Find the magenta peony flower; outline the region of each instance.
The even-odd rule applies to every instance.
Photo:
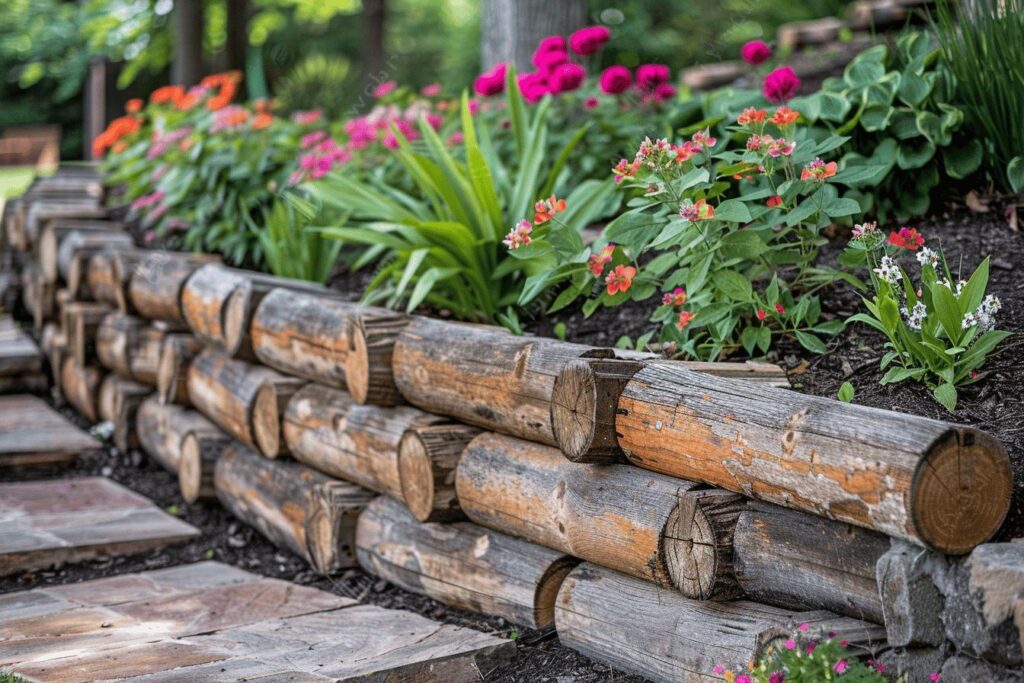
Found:
[[[582,55],[589,55],[600,51],[609,40],[611,36],[611,32],[607,27],[601,26],[593,26],[578,30],[570,36],[569,42],[572,50],[577,54]]]
[[[586,78],[586,71],[581,65],[569,63],[559,65],[549,77],[550,87],[550,91],[554,94],[571,91],[579,88]]]
[[[770,101],[777,104],[788,101],[795,96],[801,86],[801,81],[791,67],[781,67],[766,75],[763,84],[763,94]]]
[[[646,64],[638,67],[636,73],[636,78],[638,85],[646,90],[653,91],[657,85],[668,81],[671,77],[669,69],[666,65],[658,64]]]
[[[559,35],[553,35],[544,38],[539,42],[535,54],[551,51],[567,51],[567,47],[565,39]]]
[[[517,82],[524,98],[528,102],[532,104],[538,101],[551,91],[545,74],[535,72],[520,75]]]
[[[503,62],[496,65],[492,69],[481,74],[474,80],[474,89],[477,94],[487,97],[499,94],[503,92],[505,87],[505,83],[507,64]]]
[[[614,65],[607,68],[602,72],[599,82],[601,90],[607,94],[619,94],[624,92],[631,86],[632,78],[630,71],[627,67],[620,65]]]
[[[668,83],[659,83],[654,90],[654,97],[657,102],[664,102],[673,99],[677,93],[677,89],[672,85]]]
[[[776,671],[771,673],[769,677],[769,683],[785,683],[785,673],[781,671]]]
[[[378,99],[383,98],[398,88],[397,82],[393,80],[388,80],[378,85],[374,91],[374,97]]]
[[[540,52],[535,54],[532,61],[533,65],[541,72],[550,73],[557,69],[561,65],[569,62],[569,56],[567,52],[559,50],[551,50],[546,52]]]
[[[753,40],[744,44],[741,50],[742,59],[748,64],[753,65],[758,65],[768,60],[772,55],[772,49],[766,42],[759,40]]]

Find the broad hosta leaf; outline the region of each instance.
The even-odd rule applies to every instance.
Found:
[[[936,150],[935,146],[929,139],[920,139],[900,141],[896,156],[897,165],[904,170],[909,170],[921,168],[926,164],[934,157]]]
[[[877,132],[883,130],[889,125],[895,110],[890,106],[881,104],[867,106],[861,116],[860,122],[862,127],[869,132]]]
[[[898,94],[899,98],[905,103],[911,106],[919,106],[929,96],[931,89],[931,84],[926,80],[920,76],[908,70],[902,73]]]
[[[1024,157],[1018,156],[1010,161],[1007,168],[1007,174],[1011,189],[1015,192],[1019,192],[1024,191]]]
[[[983,147],[977,139],[971,139],[965,146],[944,148],[942,154],[945,168],[948,175],[954,178],[960,179],[965,178],[978,170],[983,160]]]

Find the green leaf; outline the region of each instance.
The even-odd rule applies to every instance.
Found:
[[[942,121],[937,115],[929,111],[920,111],[916,117],[916,124],[918,129],[927,140],[937,146],[943,146],[949,144],[951,139],[951,135],[943,130]]]
[[[803,347],[812,352],[822,354],[827,351],[826,345],[815,335],[804,331],[798,330],[795,334],[798,341]]]
[[[838,198],[825,204],[824,211],[828,216],[833,218],[847,216],[856,215],[861,213],[861,208],[858,202],[852,199],[846,198]]]
[[[926,164],[934,157],[936,150],[935,144],[926,138],[919,138],[917,139],[900,141],[896,156],[896,162],[900,169],[907,170],[911,170],[921,168]]]
[[[767,245],[754,230],[739,230],[728,234],[721,241],[720,251],[726,259],[736,258],[751,260],[755,259],[767,250]]]
[[[962,313],[955,297],[949,288],[939,283],[931,286],[932,303],[939,321],[949,340],[954,344],[958,343],[963,332],[962,327]]]
[[[982,302],[988,284],[990,267],[989,262],[990,257],[986,257],[970,277],[964,287],[959,297],[957,297],[960,311],[965,313],[975,311]]]
[[[1024,191],[1024,156],[1016,156],[1009,163],[1006,171],[1008,180],[1011,188],[1013,192],[1018,193]]]
[[[907,104],[913,107],[919,106],[927,98],[931,91],[932,85],[922,77],[910,71],[904,71],[901,76],[900,84],[897,92],[900,99]]]
[[[760,328],[748,325],[743,330],[740,336],[740,340],[741,344],[748,355],[752,356],[757,346]]]
[[[892,384],[899,383],[908,379],[916,379],[924,373],[924,369],[920,368],[905,368],[901,366],[897,366],[891,368],[883,377],[880,381],[881,384]]]
[[[749,223],[752,219],[748,208],[744,202],[736,199],[723,201],[715,210],[714,220],[738,223]]]
[[[608,242],[613,242],[623,246],[637,253],[658,234],[665,222],[665,218],[641,211],[632,211],[621,215],[606,226],[604,235]]]
[[[944,383],[933,389],[933,395],[937,401],[941,404],[950,412],[955,411],[958,398],[956,387],[952,384],[948,383]]]
[[[845,68],[843,78],[851,88],[864,88],[873,83],[880,81],[885,76],[885,70],[882,60],[885,54],[880,54],[877,48],[881,47],[884,53],[885,46],[877,46],[861,53]]]
[[[847,381],[842,384],[837,393],[838,400],[847,403],[851,403],[855,396],[855,387],[849,382]]]
[[[947,174],[953,178],[964,179],[979,169],[983,160],[983,148],[979,140],[971,139],[965,146],[944,148],[942,154],[945,167]]]
[[[752,287],[750,281],[736,270],[724,270],[716,271],[712,276],[712,280],[717,288],[726,296],[731,299],[738,301],[746,302],[752,300]]]

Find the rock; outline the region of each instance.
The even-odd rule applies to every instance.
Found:
[[[943,559],[937,554],[906,542],[893,539],[891,548],[876,563],[876,577],[879,588],[888,641],[891,646],[902,647],[913,645],[941,645],[945,639],[945,631],[942,620],[944,602],[943,597],[933,578],[936,574],[944,572]]]
[[[893,648],[880,655],[876,660],[884,666],[884,672],[889,679],[893,680],[899,677],[907,683],[928,682],[931,674],[941,672],[948,653],[944,647],[935,648],[927,647],[925,648]]]
[[[1024,545],[1011,543],[979,545],[951,576],[945,591],[946,600],[943,618],[947,637],[960,652],[1010,666],[1019,666],[1022,662],[1022,646],[1019,632],[1014,622],[1014,610],[1017,597],[1024,597]]]
[[[965,656],[956,656],[946,661],[941,671],[943,683],[1024,683],[1024,672],[1019,668],[1011,668]]]

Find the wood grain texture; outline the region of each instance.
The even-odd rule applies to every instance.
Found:
[[[103,373],[98,367],[78,365],[74,358],[65,356],[62,360],[61,375],[61,390],[65,400],[75,408],[84,418],[93,423],[97,422],[99,418],[98,410],[99,388],[103,378]]]
[[[545,628],[553,623],[555,598],[562,580],[579,561],[571,556],[465,522],[453,524],[419,523],[402,504],[382,496],[371,503],[360,515],[356,534],[357,556],[364,570],[405,589],[463,609],[499,616],[529,628]]]
[[[396,405],[405,402],[395,383],[393,369],[393,359],[394,347],[399,335],[409,320],[408,316],[390,310],[371,308],[360,308],[351,329],[352,347],[346,361],[346,379],[349,392],[357,402],[379,405]]]
[[[640,675],[656,683],[706,683],[722,679],[713,670],[716,665],[735,666],[758,658],[773,641],[792,632],[798,624],[808,623],[812,633],[820,631],[835,632],[837,637],[848,641],[853,652],[876,651],[885,644],[883,628],[824,612],[795,612],[749,601],[715,602],[689,600],[678,593],[602,567],[587,563],[579,566],[564,581],[556,602],[555,619],[560,641],[565,645],[609,666]]]
[[[284,289],[297,294],[303,293],[321,296],[327,294],[328,290],[321,285],[305,281],[279,277],[253,271],[242,271],[245,282],[230,293],[222,308],[223,337],[218,341],[230,355],[250,360],[255,360],[250,328],[253,314],[265,296],[275,289]]]
[[[182,310],[182,300],[185,283],[193,273],[204,265],[219,262],[220,257],[215,255],[177,253],[160,251],[154,253],[138,264],[128,283],[128,298],[120,308],[122,313],[135,312],[143,318],[165,320],[183,324],[187,322]]]
[[[42,399],[27,395],[0,396],[0,468],[36,464],[57,464],[71,462],[81,454],[100,450],[100,444],[50,407]]]
[[[195,356],[199,354],[203,347],[202,342],[189,333],[169,333],[163,337],[157,371],[157,394],[162,402],[190,406],[187,387],[188,368]]]
[[[0,377],[10,377],[25,374],[36,374],[42,372],[43,355],[30,336],[18,327],[10,315],[0,315]],[[51,328],[50,338],[56,333],[56,328]]]
[[[706,516],[703,498],[722,502],[718,491],[699,490],[695,484],[626,465],[591,466],[569,462],[557,449],[485,431],[464,450],[456,472],[456,486],[460,507],[471,521],[661,585],[696,591],[694,597],[705,597],[720,591],[733,592],[731,553],[725,558],[718,553],[728,545],[712,535],[721,529]]]
[[[58,261],[59,248],[62,241],[69,235],[76,232],[99,232],[104,233],[123,232],[124,227],[123,223],[105,220],[79,219],[56,219],[48,222],[43,228],[36,246],[36,258],[48,282],[57,282],[60,277]]]
[[[408,406],[388,407],[356,404],[346,392],[310,383],[296,392],[288,403],[283,420],[283,430],[288,452],[302,463],[329,475],[350,481],[370,490],[402,500],[402,492],[398,466],[398,447],[404,431],[412,427],[437,423],[444,419]]]
[[[764,503],[752,502],[740,516],[734,535],[736,574],[739,585],[750,599],[793,609],[821,609],[882,624],[882,608],[875,576],[876,562],[889,548],[889,538],[879,533]]]
[[[144,337],[144,332],[148,326],[145,320],[137,317],[116,313],[110,313],[102,321],[96,332],[95,347],[100,364],[109,370],[127,379],[135,379],[132,372],[132,360]]]
[[[48,568],[99,557],[118,557],[142,552],[187,540],[199,535],[198,530],[158,509],[148,500],[105,478],[96,477],[48,481],[36,481],[0,484],[0,575]]]
[[[179,472],[182,456],[183,441],[190,434],[205,436],[217,436],[223,434],[218,427],[197,411],[173,404],[163,404],[155,396],[151,396],[139,406],[136,415],[136,430],[141,447],[164,468],[175,474]]]
[[[218,498],[235,516],[252,526],[276,545],[294,552],[312,565],[318,572],[326,574],[355,564],[355,516],[373,498],[372,494],[354,485],[340,482],[312,469],[288,460],[270,460],[238,443],[222,451],[216,465],[215,486]]]
[[[394,346],[392,364],[396,386],[408,402],[427,411],[452,417],[469,424],[549,445],[556,445],[551,423],[551,398],[555,379],[566,363],[597,351],[591,347],[544,339],[518,337],[501,328],[446,322],[424,318],[413,318],[401,331]]]
[[[79,365],[84,366],[96,360],[96,339],[99,327],[104,319],[111,311],[111,307],[104,303],[72,301],[62,307],[61,314],[62,326],[69,352]]]
[[[1008,457],[1000,444],[986,433],[967,427],[797,393],[694,372],[666,363],[649,363],[633,377],[620,398],[616,423],[620,444],[632,464],[651,470],[716,485],[755,498],[904,538],[952,554],[964,553],[988,539],[1000,526],[1009,508],[1012,480]]]
[[[88,265],[88,260],[93,255],[111,247],[120,247],[129,248],[133,247],[133,241],[130,235],[124,231],[76,230],[67,234],[59,243],[57,254],[57,270],[61,278],[70,284],[71,269],[72,263],[76,258],[82,259],[84,265]],[[81,272],[75,277],[77,279],[86,274]],[[81,284],[79,281],[75,288]]]
[[[455,483],[456,468],[466,446],[482,431],[478,428],[456,423],[443,423],[410,428],[403,433],[398,449],[398,470],[402,499],[415,519],[421,522],[445,522],[458,521],[466,518],[459,507]]]
[[[178,473],[179,489],[186,502],[193,503],[200,499],[216,499],[216,490],[214,482],[216,464],[221,454],[232,442],[231,437],[219,431],[215,433],[204,430],[199,431],[191,430],[186,433],[181,441]]]
[[[275,457],[281,453],[284,444],[277,433],[280,429],[280,414],[290,396],[306,381],[284,376],[271,369],[232,359],[216,349],[208,348],[193,359],[188,371],[188,390],[190,403],[230,435],[260,450],[269,457]],[[263,387],[268,388],[258,409],[257,404]],[[262,424],[258,433],[257,426],[259,420]],[[283,400],[277,401],[278,394]]]

